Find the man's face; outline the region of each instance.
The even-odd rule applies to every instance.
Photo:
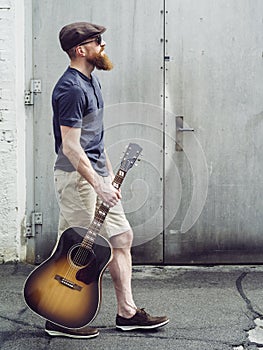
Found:
[[[113,65],[111,61],[104,51],[106,43],[105,43],[102,38],[100,43],[99,43],[95,40],[86,44],[85,46],[87,55],[86,58],[87,62],[93,65],[98,69],[100,70],[104,70],[108,71],[112,69]]]

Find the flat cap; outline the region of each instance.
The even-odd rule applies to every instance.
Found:
[[[75,22],[77,23],[72,23],[67,25],[62,28],[59,34],[59,38],[61,46],[64,51],[66,51],[75,46],[88,39],[96,36],[97,35],[104,33],[107,29],[104,27],[99,25],[86,22]]]

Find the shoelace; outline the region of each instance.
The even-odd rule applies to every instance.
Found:
[[[142,309],[138,309],[139,313],[140,313],[144,315],[148,316],[148,315],[145,310],[145,308],[140,308]]]

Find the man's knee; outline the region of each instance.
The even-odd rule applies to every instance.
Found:
[[[110,241],[114,249],[115,248],[131,248],[133,240],[133,233],[132,229],[117,235],[110,238]]]

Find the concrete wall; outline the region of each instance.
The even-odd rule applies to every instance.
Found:
[[[25,207],[26,197],[25,174],[25,123],[24,90],[24,0],[0,0],[0,112],[0,243],[0,262],[19,260],[23,260],[25,256]]]

